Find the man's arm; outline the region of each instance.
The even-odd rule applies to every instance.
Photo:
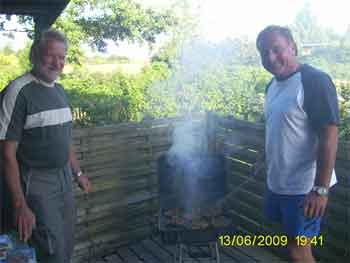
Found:
[[[336,125],[329,125],[324,128],[319,137],[320,139],[319,156],[317,166],[318,171],[316,175],[315,185],[320,186],[329,187],[331,177],[333,169],[334,169],[337,151],[338,141],[338,129]]]
[[[70,162],[73,173],[73,174],[77,174],[81,171],[80,166],[80,164],[75,152],[75,150],[73,145],[72,143],[70,147],[69,158]]]
[[[331,177],[335,163],[337,150],[338,140],[338,129],[336,125],[326,125],[322,130],[319,135],[319,150],[317,166],[317,171],[315,181],[315,185],[324,187],[329,188]],[[328,197],[321,196],[314,192],[310,192],[306,197],[304,206],[305,214],[310,217],[314,217],[323,216],[328,202]]]
[[[16,157],[17,142],[13,141],[4,141],[3,146],[4,164],[5,178],[11,194],[15,215],[15,223],[18,228],[20,239],[26,242],[31,236],[33,227],[35,226],[35,216],[27,204],[25,198],[21,185],[19,171],[18,163]]]
[[[91,191],[91,184],[87,177],[81,174],[80,164],[75,152],[73,144],[71,144],[70,149],[69,157],[71,168],[72,166],[73,174],[75,175],[79,186],[83,189],[85,193],[87,193]]]

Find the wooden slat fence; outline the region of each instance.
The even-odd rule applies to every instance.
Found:
[[[84,262],[88,259],[106,253],[123,243],[142,237],[151,231],[150,226],[146,219],[150,214],[155,213],[155,205],[152,205],[156,196],[156,190],[151,163],[151,154],[144,129],[142,125],[129,123],[115,126],[76,130],[74,142],[83,170],[89,177],[93,186],[93,192],[88,195],[83,194],[77,190],[78,212],[78,219],[76,235],[75,262]]]
[[[76,242],[74,262],[85,262],[90,258],[111,253],[118,245],[139,240],[150,235],[154,230],[156,215],[158,211],[158,184],[156,170],[156,161],[158,157],[170,148],[172,132],[176,123],[183,121],[182,119],[167,119],[161,120],[146,121],[141,123],[126,123],[113,126],[82,129],[74,130],[74,142],[83,170],[91,180],[93,187],[93,192],[85,196],[80,190],[76,189],[78,205],[78,219],[76,235]],[[200,117],[196,116],[195,121],[200,124]]]
[[[154,222],[158,208],[158,184],[156,170],[156,159],[170,148],[172,140],[172,135],[175,126],[185,119],[172,119],[156,120],[137,123],[126,123],[112,126],[78,129],[74,129],[74,142],[83,170],[93,183],[93,193],[86,195],[76,188],[78,207],[78,219],[76,227],[76,244],[74,258],[74,262],[94,262],[95,257],[112,253],[119,245],[137,241],[149,236],[154,230]],[[252,234],[260,233],[266,235],[279,230],[279,226],[273,225],[266,221],[263,214],[263,195],[265,187],[265,172],[261,172],[254,178],[250,174],[253,165],[264,149],[264,126],[260,124],[254,124],[227,117],[218,117],[210,114],[208,119],[200,115],[193,118],[199,130],[206,129],[208,135],[214,142],[213,149],[224,154],[226,158],[227,180],[230,190],[235,193],[227,208],[234,219],[239,230]],[[350,229],[349,224],[350,212],[349,189],[350,149],[349,144],[341,142],[339,146],[336,170],[339,181],[338,185],[334,188],[330,197],[329,207],[323,228],[324,246],[315,248],[317,256],[337,262],[342,261],[349,256],[349,246]],[[277,253],[284,254],[285,250],[277,249]]]

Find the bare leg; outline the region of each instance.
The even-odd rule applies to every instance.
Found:
[[[288,248],[290,259],[291,257],[292,262],[313,263],[317,262],[315,260],[315,259],[312,254],[312,251],[310,242],[303,246],[297,244],[297,242],[293,239],[291,239],[288,244]]]

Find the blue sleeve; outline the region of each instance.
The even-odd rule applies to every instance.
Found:
[[[304,107],[310,121],[311,125],[314,129],[318,131],[324,127],[324,126],[333,124],[338,125],[340,121],[338,105],[338,101],[335,86],[329,76],[321,71],[308,69],[302,76],[303,76],[302,80],[304,89]]]

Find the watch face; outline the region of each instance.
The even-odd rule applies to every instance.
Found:
[[[323,187],[320,187],[316,189],[316,191],[319,195],[326,196],[328,194],[328,190],[327,189]]]

